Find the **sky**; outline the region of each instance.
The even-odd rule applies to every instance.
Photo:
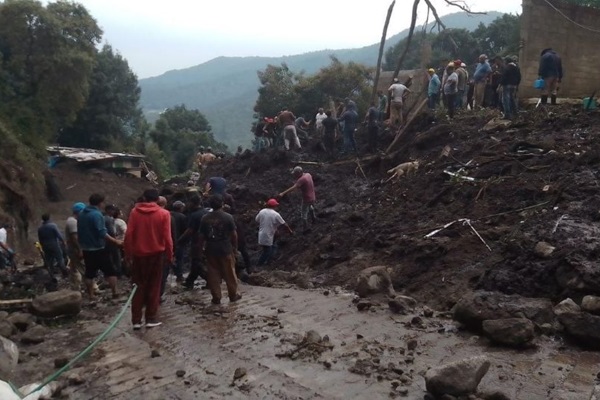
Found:
[[[296,54],[319,50],[363,47],[380,41],[384,21],[391,0],[372,0],[362,3],[346,0],[172,0],[79,0],[91,13],[104,31],[104,42],[110,44],[127,59],[132,70],[141,78],[159,75],[169,70],[191,67],[220,56],[279,56]],[[521,0],[505,0],[494,2],[487,0],[464,0],[473,11],[496,11],[521,14]],[[388,37],[409,27],[412,1],[408,0],[397,0],[388,30]],[[461,10],[449,6],[442,0],[432,0],[440,16]],[[419,22],[423,23],[427,14],[422,0],[419,15]]]

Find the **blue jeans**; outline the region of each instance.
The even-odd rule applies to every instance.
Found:
[[[456,109],[458,109],[463,108],[464,102],[464,97],[465,91],[463,90],[458,90],[456,99],[455,103]]]
[[[428,108],[431,110],[435,110],[437,105],[439,102],[439,94],[429,94],[428,97]]]
[[[259,259],[257,263],[258,267],[268,263],[271,259],[275,253],[277,249],[277,247],[274,243],[272,246],[261,246],[262,248],[262,252]]]
[[[256,137],[255,135],[254,147],[254,151],[257,152],[261,151],[264,147],[264,142],[262,137]]]
[[[350,131],[344,131],[343,134],[343,148],[344,152],[348,152],[348,153],[352,150],[356,153],[357,153],[357,149],[354,134],[354,130]]]
[[[506,119],[512,119],[516,116],[517,110],[516,95],[516,91],[517,87],[513,85],[506,85],[502,87],[502,103],[504,111],[504,115]]]

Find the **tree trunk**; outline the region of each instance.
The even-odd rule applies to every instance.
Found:
[[[407,40],[406,46],[403,52],[398,61],[396,69],[394,73],[393,78],[397,78],[400,71],[402,65],[410,47],[416,23],[417,15],[417,11],[420,0],[414,0],[413,6],[412,13],[411,23]]]
[[[388,9],[386,18],[380,43],[376,72],[373,89],[371,100],[372,102],[375,101],[380,75],[382,61],[384,49],[387,33],[388,27],[392,13],[395,4],[395,0],[393,0]]]

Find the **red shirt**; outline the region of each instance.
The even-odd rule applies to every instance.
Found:
[[[310,173],[303,173],[301,177],[296,181],[295,186],[301,190],[304,203],[305,202],[312,202],[316,201],[316,197],[314,185],[312,177]]]
[[[165,252],[168,261],[173,258],[173,245],[171,233],[171,217],[169,212],[159,206],[155,203],[137,203],[134,209],[131,211],[128,222],[128,227],[124,241],[124,251],[128,257],[136,256],[139,257],[158,254]]]

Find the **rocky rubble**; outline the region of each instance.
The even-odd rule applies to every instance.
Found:
[[[440,396],[449,395],[454,396],[467,395],[475,393],[480,382],[487,372],[490,366],[490,362],[485,355],[471,358],[454,362],[430,369],[425,373],[426,390],[436,396]]]

